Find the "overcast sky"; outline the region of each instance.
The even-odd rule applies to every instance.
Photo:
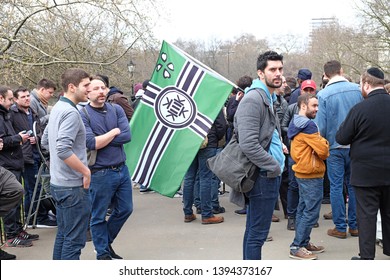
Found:
[[[338,17],[340,24],[351,26],[354,22],[356,12],[353,7],[356,0],[326,0],[322,1],[304,0],[223,0],[199,0],[195,1],[181,0],[166,0],[162,2],[166,10],[163,14],[168,19],[160,18],[158,24],[154,30],[158,39],[172,42],[180,38],[187,40],[196,40],[207,41],[213,38],[225,40],[233,39],[239,35],[245,33],[249,33],[254,35],[259,39],[271,37],[286,34],[295,34],[301,36],[306,36],[310,33],[311,21],[314,18],[327,17]]]

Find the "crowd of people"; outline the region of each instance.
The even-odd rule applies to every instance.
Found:
[[[374,259],[377,236],[377,216],[381,222],[383,253],[390,256],[390,165],[386,163],[390,157],[389,139],[390,83],[379,68],[373,67],[363,71],[358,84],[348,80],[339,61],[332,60],[325,63],[320,87],[312,78],[312,72],[306,68],[299,69],[296,77],[283,77],[283,56],[273,51],[267,51],[257,57],[257,77],[244,76],[238,79],[236,87],[217,117],[184,177],[182,188],[184,222],[189,223],[197,219],[196,213],[201,215],[201,223],[206,225],[223,223],[225,208],[220,205],[218,197],[221,181],[207,168],[206,161],[217,154],[234,135],[239,139],[240,147],[249,160],[259,168],[259,175],[252,189],[244,194],[231,191],[230,200],[241,208],[234,211],[239,215],[246,215],[246,226],[243,239],[243,260],[261,259],[263,243],[272,239],[269,235],[271,222],[281,221],[274,213],[281,203],[288,230],[296,232],[288,251],[292,259],[313,260],[326,250],[324,246],[315,245],[310,238],[311,229],[317,226],[322,203],[330,203],[332,212],[325,217],[333,220],[334,228],[326,230],[329,236],[344,239],[350,236],[359,238],[359,254],[352,259]],[[131,140],[129,122],[148,84],[148,80],[135,86],[135,100],[130,101],[119,88],[110,85],[108,76],[99,74],[92,76],[80,68],[69,68],[60,76],[63,93],[49,112],[49,102],[58,88],[53,81],[42,79],[32,91],[20,86],[16,90],[0,85],[0,213],[4,223],[5,247],[30,247],[40,235],[27,233],[31,213],[36,214],[37,227],[58,227],[52,256],[54,260],[80,259],[81,252],[90,235],[98,260],[123,259],[113,250],[113,244],[122,227],[133,212],[133,187],[123,146]],[[38,170],[42,162],[41,148],[50,154],[50,185],[36,184]],[[38,207],[33,197],[37,185],[51,195],[55,208],[42,202]],[[0,248],[0,260],[17,258]],[[150,191],[141,185],[140,192]]]

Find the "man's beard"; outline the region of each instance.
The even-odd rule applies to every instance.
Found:
[[[316,117],[316,113],[312,112],[314,111],[309,111],[307,112],[306,113],[306,117],[310,119],[314,119]]]
[[[276,88],[274,89],[279,88],[283,85],[282,84],[280,81],[280,85],[275,85],[275,84],[270,82],[266,79],[265,78],[266,85],[271,88]]]

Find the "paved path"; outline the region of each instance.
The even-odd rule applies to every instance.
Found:
[[[113,245],[116,252],[127,260],[240,260],[242,256],[242,242],[245,224],[245,217],[235,215],[233,211],[239,208],[229,202],[228,193],[220,196],[221,205],[225,207],[227,212],[223,214],[225,223],[214,225],[202,225],[200,221],[200,215],[196,215],[198,219],[191,223],[183,223],[182,198],[167,198],[156,193],[140,194],[138,189],[134,189],[134,212],[123,228]],[[323,204],[319,221],[320,227],[312,230],[312,241],[316,244],[323,245],[327,250],[319,255],[319,260],[348,260],[358,252],[358,238],[349,236],[344,240],[331,237],[326,234],[327,229],[333,227],[332,221],[324,220],[322,215],[330,211],[330,205]],[[289,246],[293,239],[294,232],[285,230],[287,221],[283,218],[282,210],[274,213],[282,219],[279,223],[272,223],[270,233],[274,240],[266,243],[263,249],[263,260],[292,260],[288,258]],[[40,240],[34,242],[34,246],[27,248],[5,248],[8,252],[16,254],[18,260],[51,260],[52,251],[56,229],[30,229],[29,232],[40,234]],[[92,242],[88,242],[81,255],[82,260],[95,260],[95,256]],[[388,256],[383,255],[381,248],[377,247],[377,260],[390,260]]]

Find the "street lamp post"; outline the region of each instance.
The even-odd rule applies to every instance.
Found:
[[[230,54],[236,53],[234,52],[236,51],[231,51],[229,47],[226,52],[227,52],[227,58],[228,68],[227,66],[228,70],[227,68],[228,72],[228,78],[231,78],[229,77],[230,75]]]
[[[134,82],[133,78],[135,70],[136,64],[131,60],[130,60],[127,66],[128,68],[128,70],[130,74],[131,82],[131,86],[132,98],[134,98]]]

